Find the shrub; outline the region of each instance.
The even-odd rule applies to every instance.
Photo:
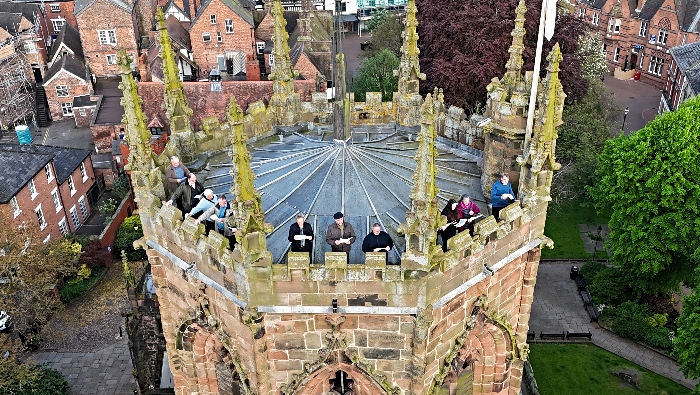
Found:
[[[618,306],[627,301],[634,300],[636,303],[635,295],[629,286],[624,274],[621,269],[614,267],[608,267],[606,266],[596,272],[592,281],[588,281],[588,286],[592,296],[596,303],[601,304],[605,304],[609,306]]]
[[[71,301],[82,295],[95,285],[103,276],[106,269],[104,268],[96,268],[91,274],[89,278],[85,280],[80,279],[80,277],[76,277],[70,280],[61,288],[59,292],[61,300],[66,303]]]
[[[83,247],[83,251],[79,261],[80,264],[84,264],[89,268],[102,267],[106,266],[111,259],[111,253],[106,248],[102,246],[100,240],[96,239],[91,241],[88,245]]]
[[[587,282],[590,283],[594,280],[596,274],[600,271],[608,267],[607,265],[601,262],[591,261],[586,263],[581,267],[580,271],[580,275],[584,277]]]
[[[658,326],[649,329],[644,336],[643,341],[649,345],[653,347],[668,349],[672,349],[672,343],[669,330],[663,326]]]
[[[145,250],[141,249],[134,249],[133,242],[139,238],[143,237],[143,233],[140,218],[137,214],[126,218],[120,226],[115,239],[114,246],[115,252],[120,253],[123,249],[126,253],[129,261],[147,260],[147,256]]]
[[[59,371],[44,366],[30,365],[15,361],[4,359],[0,364],[0,393],[6,394],[25,395],[63,395],[68,394],[68,383]]]
[[[128,177],[124,173],[115,180],[112,187],[112,191],[119,197],[120,201],[126,197],[130,191],[130,186]]]
[[[639,304],[631,301],[626,301],[617,307],[606,309],[602,315],[604,320],[608,322],[612,330],[621,336],[630,339],[638,341],[642,341],[650,328],[651,328],[646,319],[651,313],[648,306]]]

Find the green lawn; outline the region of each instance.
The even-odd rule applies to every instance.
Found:
[[[542,249],[542,259],[584,259],[591,258],[593,254],[587,254],[584,249],[584,245],[579,232],[579,224],[587,224],[606,223],[607,219],[596,215],[595,210],[591,207],[583,207],[578,203],[570,203],[555,207],[550,205],[548,211],[545,229],[544,233],[554,241],[554,249]]]
[[[556,395],[563,394],[572,395],[609,394],[620,395],[631,394],[690,395],[692,391],[666,378],[656,374],[616,355],[591,344],[572,343],[568,344],[556,343],[531,343],[529,357],[541,395]],[[611,372],[622,370],[633,370],[639,372],[638,386],[639,390],[625,384]]]

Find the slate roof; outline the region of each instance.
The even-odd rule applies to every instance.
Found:
[[[687,31],[696,32],[700,31],[700,26],[698,26],[698,22],[700,19],[700,0],[676,0],[676,8],[680,26],[683,31]]]
[[[0,12],[0,25],[4,30],[13,35],[21,31],[20,26],[23,15],[20,13],[16,13]]]
[[[0,143],[0,168],[13,170],[0,172],[0,203],[7,203],[14,196],[40,171],[52,160],[56,171],[57,184],[62,184],[83,161],[90,155],[91,151],[71,148],[37,145],[23,145]]]
[[[87,80],[87,69],[83,60],[77,58],[71,54],[67,54],[52,64],[52,65],[48,70],[44,77],[44,84],[50,83],[53,78],[61,71],[64,70],[85,81]]]
[[[252,13],[247,9],[240,4],[237,0],[205,0],[197,11],[197,16],[190,22],[192,27],[196,22],[203,14],[209,4],[213,1],[219,1],[233,11],[240,17],[245,21],[252,27],[254,27],[254,21]]]
[[[646,0],[643,5],[641,11],[637,17],[646,21],[650,21],[663,4],[665,0]]]
[[[121,105],[122,92],[118,86],[121,79],[98,78],[96,83],[94,85],[95,94],[102,96],[101,102],[96,116],[94,120],[94,124],[110,124],[112,125],[121,124],[122,117],[124,114],[124,109]]]
[[[98,0],[75,0],[74,7],[74,15],[77,16],[88,8]],[[121,0],[104,0],[109,3],[110,3],[127,12],[131,14],[134,4],[127,1]]]
[[[49,56],[49,61],[55,61],[55,58],[59,49],[62,45],[72,51],[76,58],[84,61],[84,55],[79,32],[68,23],[64,23],[63,27],[59,33],[58,37],[51,47],[51,52]]]
[[[700,93],[700,42],[697,42],[675,47],[670,49],[672,55],[682,74],[685,76],[686,80],[696,95]]]
[[[74,97],[73,102],[73,108],[96,106],[97,102],[97,100],[93,100],[91,99],[92,95],[81,95],[83,96],[78,96]]]
[[[6,1],[2,1],[0,4],[0,12],[7,13],[19,13],[23,15],[26,19],[33,23],[40,12],[39,4],[31,4],[12,2]]]

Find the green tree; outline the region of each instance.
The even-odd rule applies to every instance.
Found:
[[[603,48],[603,43],[602,36],[598,31],[586,30],[579,37],[579,47],[577,51],[577,55],[581,60],[581,74],[586,78],[590,80],[597,79],[604,73],[608,71],[605,58],[605,52]],[[589,90],[593,88],[589,85]]]
[[[385,21],[389,14],[386,9],[380,9],[373,14],[371,19],[367,23],[367,29],[370,33],[374,32],[377,28],[379,26]]]
[[[700,256],[700,162],[700,124],[697,117],[700,112],[700,96],[682,104],[677,111],[664,113],[629,137],[623,136],[608,141],[600,157],[596,173],[597,184],[591,191],[598,211],[610,213],[609,225],[611,232],[606,246],[612,253],[612,262],[624,269],[630,285],[641,294],[661,294],[677,288],[681,282],[691,283],[693,269]]]
[[[118,229],[114,244],[114,251],[119,254],[120,254],[122,250],[125,251],[129,261],[146,260],[147,256],[145,250],[141,249],[134,249],[133,242],[143,236],[143,230],[141,224],[140,218],[138,215],[134,215],[125,219]]]
[[[403,39],[401,35],[404,30],[403,14],[393,12],[387,15],[372,33],[372,45],[359,55],[364,58],[373,57],[385,49],[391,52],[399,58],[401,54],[400,50],[403,43]]]
[[[387,50],[383,50],[374,56],[364,59],[360,67],[357,71],[357,75],[354,79],[351,90],[355,93],[355,100],[360,102],[365,101],[365,96],[366,92],[380,92],[382,95],[382,101],[391,101],[394,93],[398,88],[398,77],[393,75],[393,71],[399,68],[399,58]]]
[[[677,328],[677,333],[673,341],[674,350],[673,355],[676,359],[682,371],[686,377],[691,379],[700,378],[700,295],[697,290],[683,298],[683,304],[681,316],[676,320]],[[700,394],[700,383],[695,387],[694,394]]]
[[[616,117],[620,110],[611,93],[599,79],[595,78],[589,80],[589,90],[580,100],[573,104],[564,107],[563,122],[558,131],[557,148],[557,159],[562,165],[562,170],[556,173],[552,188],[552,196],[555,203],[561,203],[572,200],[590,202],[590,197],[586,188],[595,184],[595,171],[598,166],[598,156],[603,149],[606,141],[612,137],[612,125],[615,125]]]
[[[16,357],[16,353],[12,353],[7,357],[0,358],[0,393],[4,394],[25,395],[64,395],[68,393],[68,383],[59,371],[49,368],[21,362]]]

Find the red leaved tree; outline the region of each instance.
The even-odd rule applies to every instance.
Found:
[[[509,56],[508,49],[512,42],[511,33],[514,27],[515,9],[519,0],[488,1],[474,0],[416,0],[418,11],[418,27],[421,71],[427,75],[426,81],[421,84],[421,94],[428,94],[436,87],[443,88],[446,103],[465,108],[473,108],[486,102],[486,87],[493,77],[502,77],[505,72],[505,65]],[[563,56],[560,77],[569,104],[584,95],[587,89],[587,82],[581,75],[581,61],[577,56],[579,34],[589,28],[585,21],[560,10],[553,39],[548,42],[545,38],[542,72],[541,76],[545,76],[546,56],[556,41],[560,44]],[[523,61],[523,70],[533,70],[536,44],[542,0],[526,0],[527,10],[526,14]]]

